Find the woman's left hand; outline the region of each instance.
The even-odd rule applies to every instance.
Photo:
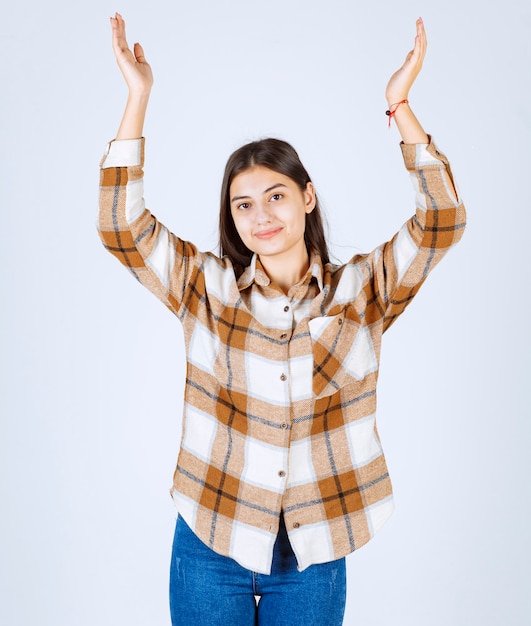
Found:
[[[426,52],[427,42],[422,17],[416,21],[416,34],[414,47],[408,54],[401,68],[394,73],[388,83],[386,89],[386,98],[389,105],[397,103],[408,98],[409,91],[414,82],[421,70]]]

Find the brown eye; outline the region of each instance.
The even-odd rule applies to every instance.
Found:
[[[271,196],[271,200],[276,201],[280,200],[283,196],[281,193],[276,193]]]

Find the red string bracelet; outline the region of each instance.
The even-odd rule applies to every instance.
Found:
[[[405,104],[409,102],[405,99],[397,103],[390,105],[390,109],[389,109],[385,112],[389,119],[388,122],[388,127],[390,127],[392,118],[395,114],[398,108],[401,104]],[[391,110],[392,107],[396,107],[395,108]]]

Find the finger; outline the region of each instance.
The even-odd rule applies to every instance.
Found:
[[[123,52],[128,50],[128,46],[126,38],[125,27],[125,23],[123,19],[119,13],[116,13],[114,18],[111,18],[111,22],[113,35],[113,46],[116,52]]]
[[[414,47],[411,53],[412,62],[416,64],[417,63],[422,60],[422,50],[420,38],[418,35],[415,38]]]
[[[113,30],[120,31],[118,30],[123,30],[125,24],[123,20],[123,19],[119,13],[115,13],[114,17],[111,17],[110,20]]]
[[[121,50],[122,46],[120,41],[119,30],[119,26],[116,18],[111,17],[110,20],[112,31],[112,44],[115,54]]]
[[[125,22],[122,17],[119,13],[116,14],[117,24],[117,34],[120,40],[124,42],[127,48]]]
[[[417,35],[419,36],[421,45],[421,50],[424,55],[426,50],[427,44],[427,39],[424,24],[423,19],[419,17],[416,24],[417,26]]]
[[[410,54],[407,58],[411,57],[413,63],[418,64],[422,64],[425,54],[426,48],[425,31],[424,33],[423,23],[421,18],[419,18],[416,23],[416,34],[414,43],[414,47]]]

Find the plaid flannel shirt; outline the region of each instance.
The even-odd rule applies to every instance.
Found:
[[[187,363],[182,436],[172,493],[180,513],[199,538],[218,553],[229,556],[251,571],[269,573],[281,511],[300,571],[312,564],[339,559],[366,543],[393,513],[392,489],[375,422],[377,382],[381,336],[410,302],[429,272],[463,233],[466,212],[457,197],[447,159],[433,145],[401,145],[416,195],[416,212],[392,239],[369,254],[357,255],[344,265],[322,264],[318,255],[312,255],[307,276],[285,295],[272,285],[256,257],[240,277],[236,275],[229,259],[198,251],[194,245],[173,235],[145,208],[143,196],[144,140],[112,141],[102,161],[99,230],[104,246],[171,310],[183,324]]]

